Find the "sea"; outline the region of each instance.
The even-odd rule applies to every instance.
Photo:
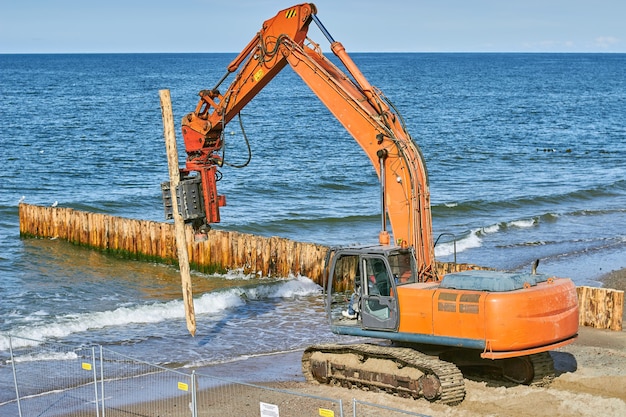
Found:
[[[181,167],[185,161],[179,120],[196,107],[199,90],[214,88],[236,54],[170,54],[56,54],[0,55],[0,335],[13,335],[13,347],[55,342],[77,346],[99,344],[140,360],[164,366],[195,367],[302,349],[311,344],[347,340],[328,331],[321,288],[305,276],[266,277],[235,270],[215,276],[192,272],[197,331],[192,337],[186,329],[179,271],[173,266],[123,259],[53,239],[20,238],[18,203],[52,205],[137,219],[165,221],[160,184],[169,179],[158,91],[171,90]],[[429,176],[437,260],[470,263],[511,271],[530,271],[533,261],[540,259],[539,272],[571,278],[577,285],[602,286],[602,275],[626,266],[626,54],[506,53],[354,53],[352,57],[364,75],[394,103],[424,155]],[[379,184],[375,171],[359,146],[288,66],[226,128],[225,164],[217,189],[228,199],[214,228],[329,245],[377,243],[380,222]],[[7,338],[0,338],[0,353],[9,349]],[[221,87],[222,92],[233,78],[232,74]]]

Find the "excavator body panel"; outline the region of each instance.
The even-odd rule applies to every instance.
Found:
[[[414,282],[412,277],[403,279],[398,273],[398,261],[407,251],[400,248],[382,247],[377,251],[375,247],[353,248],[344,250],[334,249],[329,265],[327,288],[327,311],[334,333],[380,338],[405,343],[413,343],[477,349],[482,349],[487,357],[512,357],[526,355],[529,349],[538,352],[553,349],[555,344],[561,345],[574,341],[578,331],[578,303],[574,285],[571,280],[536,274],[513,273],[485,270],[473,270],[447,274],[440,282]],[[344,303],[333,292],[337,279],[344,281],[350,274],[354,283],[354,293],[349,298],[343,295]],[[392,277],[381,287],[390,289],[381,291],[379,275]],[[387,268],[383,275],[374,271],[379,261]],[[348,302],[357,314],[345,314]]]

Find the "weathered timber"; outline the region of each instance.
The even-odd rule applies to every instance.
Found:
[[[70,208],[38,206],[21,203],[19,206],[20,236],[61,239],[76,245],[99,250],[126,258],[170,264],[178,264],[174,224],[112,216],[104,214],[84,212]],[[188,226],[185,230],[190,265],[194,270],[205,273],[224,272],[228,270],[240,270],[246,274],[257,274],[263,276],[276,276],[303,275],[321,283],[323,260],[327,250],[325,246],[309,243],[297,242],[277,237],[264,237],[224,230],[211,230],[208,235],[208,240],[203,242],[194,242],[192,229]]]
[[[69,208],[39,206],[19,203],[20,235],[26,237],[53,238],[127,258],[169,264],[178,264],[174,225],[169,223],[130,219],[98,213],[83,212]],[[299,242],[277,237],[264,237],[230,231],[210,230],[207,242],[194,242],[192,227],[186,227],[185,231],[190,266],[200,272],[209,273],[239,270],[246,274],[283,277],[291,275],[300,275],[308,277],[318,284],[323,285],[322,269],[328,247],[316,244]],[[624,291],[583,286],[577,288],[579,303],[579,325],[618,331],[622,330],[624,298]],[[486,269],[477,265],[436,262],[438,275],[472,269]],[[352,272],[341,281],[338,291],[350,290],[352,283],[348,276],[354,276]]]
[[[39,206],[19,203],[20,234],[24,237],[54,238],[67,241],[73,244],[98,250],[126,258],[169,264],[178,264],[174,225],[169,223],[130,219],[98,213],[84,212],[68,208]],[[206,273],[223,272],[230,270],[240,270],[246,274],[284,277],[303,274],[322,286],[322,272],[324,259],[328,248],[321,245],[299,242],[277,237],[263,237],[231,231],[210,230],[207,242],[194,242],[192,227],[185,227],[190,266],[195,270]],[[624,292],[617,290],[582,286],[577,288],[579,303],[579,325],[618,331],[622,329]],[[472,269],[485,269],[475,265],[436,262],[438,275]],[[351,279],[340,280],[339,291],[351,289]],[[350,270],[346,277],[354,275]]]
[[[183,217],[179,213],[178,208],[177,195],[175,191],[179,184],[180,176],[178,161],[178,156],[170,92],[166,89],[159,91],[163,123],[164,137],[168,161],[172,207],[174,222],[174,227],[176,238],[179,267],[187,327],[191,335],[195,336],[196,329],[195,312],[189,262],[189,252],[185,240],[185,226]],[[140,235],[150,236],[145,227],[145,223],[140,223],[141,229]],[[151,250],[147,245],[136,248],[138,252],[145,252]],[[140,242],[146,243],[144,238]],[[150,244],[150,239],[146,241]]]
[[[612,289],[583,286],[577,288],[579,304],[579,325],[603,329],[609,329],[615,331],[621,331],[623,322],[624,291]]]
[[[20,233],[25,237],[59,238],[77,245],[99,250],[126,258],[170,264],[178,264],[174,225],[169,223],[130,219],[103,214],[83,212],[69,208],[40,206],[21,203],[19,207]],[[286,277],[290,275],[300,275],[308,277],[319,284],[323,284],[322,272],[324,261],[328,248],[322,245],[294,241],[278,237],[265,237],[224,230],[210,230],[207,241],[195,243],[191,227],[185,227],[185,233],[190,267],[202,273],[224,272],[231,270],[240,270],[245,274],[254,274],[265,276]],[[438,263],[436,267],[440,277],[449,272],[484,268],[470,264]],[[336,291],[351,290],[352,281],[347,279],[342,281]]]

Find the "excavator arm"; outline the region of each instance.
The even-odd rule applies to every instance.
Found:
[[[219,174],[217,170],[224,162],[220,155],[223,144],[224,127],[287,65],[293,69],[346,129],[366,153],[377,172],[381,183],[381,224],[380,243],[384,245],[391,243],[386,227],[388,215],[396,245],[414,248],[418,275],[421,280],[436,278],[433,267],[434,261],[430,199],[426,167],[420,150],[407,131],[401,117],[381,92],[370,84],[352,60],[341,43],[334,40],[316,16],[316,6],[306,2],[281,11],[273,18],[265,21],[261,29],[245,48],[228,67],[227,73],[213,89],[200,91],[200,99],[195,111],[185,116],[181,122],[187,157],[185,168],[181,170],[181,177],[185,179],[193,170],[200,173],[204,212],[202,221],[206,223],[219,222],[219,207],[225,204],[225,198],[217,195],[216,182]],[[345,67],[347,74],[325,57],[319,45],[307,38],[310,22],[315,22],[330,43],[332,51]],[[232,73],[236,73],[235,78],[222,95],[217,88]],[[200,223],[195,218],[195,227]]]

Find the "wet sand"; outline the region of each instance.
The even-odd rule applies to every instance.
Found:
[[[610,288],[626,292],[626,268],[621,269],[613,271],[604,275],[601,279],[604,288]],[[626,308],[624,308],[623,321],[624,325],[626,325]]]

